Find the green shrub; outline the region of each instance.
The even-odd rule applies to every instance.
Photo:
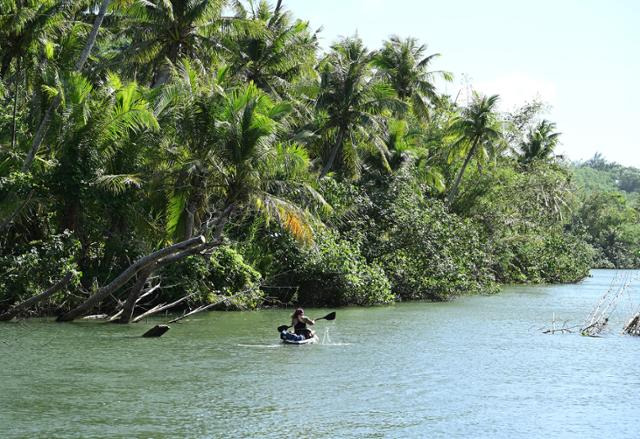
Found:
[[[162,272],[163,284],[173,286],[162,291],[163,300],[175,300],[187,294],[194,294],[190,301],[194,304],[207,304],[216,302],[223,298],[239,293],[243,293],[225,303],[220,307],[235,308],[256,308],[262,303],[263,294],[260,288],[261,274],[245,262],[241,254],[231,247],[223,246],[216,249],[208,259],[201,256],[190,256],[176,263],[164,268]]]
[[[480,240],[478,232],[471,223],[447,212],[442,203],[434,201],[429,204],[410,204],[398,203],[390,213],[390,224],[385,239],[378,243],[378,260],[391,281],[393,293],[403,300],[425,299],[430,300],[446,300],[457,295],[495,292],[494,278],[489,269],[489,258]]]
[[[69,271],[75,274],[71,282],[72,286],[77,285],[80,277],[77,264],[80,248],[80,244],[70,232],[66,231],[58,235],[51,235],[44,239],[31,242],[25,245],[14,248],[12,253],[0,256],[0,310],[6,310],[14,304],[25,300],[40,293],[63,277]],[[38,304],[37,312],[49,312],[61,305],[65,298],[64,290],[53,295],[46,302]]]
[[[274,261],[278,263],[270,268],[275,274],[269,283],[273,290],[269,290],[272,295],[281,302],[317,306],[369,305],[390,303],[394,300],[389,283],[381,267],[374,263],[368,263],[357,246],[340,237],[336,231],[322,228],[316,232],[314,244],[309,246],[301,246],[286,234],[268,233],[264,236],[265,248],[272,252]]]
[[[493,250],[496,257],[496,265],[495,270],[499,275],[501,282],[525,282],[538,283],[543,282],[560,283],[575,282],[586,276],[592,265],[595,254],[593,248],[582,239],[570,233],[563,233],[559,231],[548,230],[544,232],[514,235],[504,240],[495,246]]]

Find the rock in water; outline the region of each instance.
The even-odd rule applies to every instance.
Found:
[[[143,334],[142,337],[159,337],[161,336],[170,329],[170,326],[166,325],[156,325],[148,331]]]

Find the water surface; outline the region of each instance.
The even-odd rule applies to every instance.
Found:
[[[58,324],[35,320],[0,325],[0,437],[170,438],[181,437],[312,437],[316,438],[509,437],[637,438],[640,430],[640,338],[620,335],[623,319],[629,317],[640,301],[639,280],[635,281],[611,317],[612,329],[599,339],[574,334],[546,335],[540,331],[554,320],[579,325],[611,284],[615,271],[595,270],[592,277],[577,285],[508,287],[499,295],[462,298],[448,303],[407,303],[388,307],[339,309],[335,322],[319,321],[317,327],[323,344],[303,346],[279,345],[275,327],[288,322],[289,310],[200,314],[184,324],[176,324],[160,339],[143,339],[138,336],[160,320],[126,326],[91,323]],[[326,314],[328,310],[307,310],[312,317]],[[640,271],[626,273],[638,277]]]

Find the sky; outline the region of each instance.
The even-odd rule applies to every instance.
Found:
[[[454,96],[470,87],[486,94],[500,94],[501,110],[508,111],[537,97],[551,107],[543,117],[555,122],[562,137],[557,152],[572,160],[586,160],[599,151],[606,159],[628,166],[640,167],[640,132],[635,130],[640,124],[640,0],[448,0],[284,0],[283,4],[297,17],[310,22],[313,29],[321,27],[321,44],[326,50],[337,38],[358,34],[370,49],[378,49],[389,35],[412,36],[428,46],[427,53],[439,53],[443,55],[432,64],[432,69],[451,71],[456,81],[441,86],[441,91]]]

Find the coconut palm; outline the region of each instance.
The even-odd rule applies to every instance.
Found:
[[[170,236],[182,239],[197,233],[212,233],[217,240],[228,218],[239,210],[246,212],[256,208],[269,212],[287,222],[286,218],[297,218],[302,221],[302,210],[287,204],[285,195],[295,192],[298,200],[302,193],[321,199],[309,184],[309,174],[301,171],[308,165],[308,157],[303,149],[294,145],[281,143],[277,138],[278,128],[291,109],[287,103],[274,103],[267,95],[252,84],[235,89],[227,87],[226,92],[223,88],[229,70],[223,67],[210,83],[202,80],[188,61],[184,61],[176,71],[177,77],[165,90],[165,95],[173,94],[177,98],[167,111],[171,113],[174,139],[167,147],[167,161],[173,163],[170,172],[172,189],[167,206],[167,230]],[[282,161],[290,164],[297,163],[291,170],[297,170],[292,174],[282,175],[278,174]]]
[[[65,5],[52,1],[30,1],[0,0],[0,8],[3,12],[0,16],[0,78],[5,79],[8,85],[10,77],[13,81],[13,102],[11,140],[11,149],[15,152],[17,128],[17,114],[20,86],[26,82],[25,70],[38,71],[39,64],[43,62],[43,55],[49,53],[52,49],[52,43],[48,39],[48,35],[56,26],[62,18]],[[39,50],[44,45],[45,51]],[[12,76],[10,69],[13,64]]]
[[[561,133],[555,132],[556,124],[543,119],[535,128],[530,130],[525,141],[522,142],[520,146],[519,161],[526,164],[538,160],[545,160],[550,158],[558,142]]]
[[[66,78],[57,89],[49,88],[48,92],[60,97],[62,113],[54,118],[51,131],[56,134],[50,148],[44,156],[44,160],[53,159],[47,166],[52,166],[52,191],[59,208],[58,217],[61,230],[67,229],[72,231],[82,229],[83,206],[93,187],[102,186],[117,191],[118,186],[138,184],[138,179],[134,176],[110,174],[104,173],[109,161],[127,138],[133,133],[160,128],[142,91],[135,83],[122,83],[118,76],[110,74],[102,88],[96,88],[88,80],[78,73],[73,73]]]
[[[279,143],[276,138],[277,125],[288,112],[289,105],[274,104],[266,94],[252,84],[225,93],[218,83],[198,83],[197,73],[184,61],[177,78],[166,90],[167,94],[174,88],[182,90],[177,94],[180,99],[189,94],[188,100],[166,103],[178,107],[175,122],[180,128],[176,133],[181,143],[166,145],[174,168],[169,170],[172,188],[167,205],[167,230],[176,237],[182,222],[184,231],[180,238],[197,233],[210,236],[207,244],[198,249],[203,250],[220,245],[227,221],[236,214],[261,213],[277,219],[281,225],[301,241],[309,242],[312,238],[311,217],[298,203],[307,201],[327,205],[313,187],[309,170],[310,162],[305,150],[297,145]],[[130,320],[134,305],[146,280],[155,267],[149,267],[141,275],[129,294],[121,322],[125,323]],[[219,73],[217,81],[224,81],[223,73]]]
[[[430,149],[420,142],[421,132],[417,129],[411,129],[409,123],[406,119],[389,119],[387,132],[385,138],[386,145],[389,152],[389,164],[394,172],[399,172],[405,169],[412,169],[419,181],[434,189],[438,192],[443,192],[445,188],[444,177],[438,168],[434,163],[434,158]]]
[[[153,2],[143,2],[129,8],[127,12],[129,19],[123,27],[130,40],[129,47],[122,52],[116,61],[132,64],[136,74],[153,75],[149,79],[154,87],[164,84],[169,78],[172,65],[184,58],[200,58],[208,60],[215,55],[211,49],[221,52],[221,32],[234,34],[238,30],[247,31],[256,27],[249,21],[234,17],[224,17],[222,13],[229,0],[168,0]]]
[[[316,34],[309,31],[309,23],[293,19],[290,12],[282,9],[280,4],[273,9],[263,0],[256,5],[250,0],[248,11],[244,7],[240,8],[239,18],[248,19],[261,26],[264,31],[253,35],[249,34],[235,36],[226,42],[232,52],[231,68],[239,80],[246,82],[252,81],[261,89],[269,93],[282,97],[291,95],[288,90],[291,86],[291,82],[305,70],[313,67],[315,54],[318,44]]]
[[[49,128],[54,112],[60,104],[61,95],[55,95],[48,107],[43,117],[33,138],[32,144],[23,164],[22,171],[25,172],[29,170],[40,148]],[[98,33],[112,0],[102,0],[97,14],[94,20],[93,25],[78,59],[75,63],[74,68],[74,72],[81,72],[96,42]]]
[[[489,155],[493,149],[493,143],[497,141],[501,135],[495,112],[495,108],[499,98],[496,94],[488,97],[474,93],[473,100],[469,106],[463,110],[461,114],[453,119],[450,129],[455,138],[452,147],[451,161],[455,156],[464,156],[464,161],[448,193],[446,204],[450,207],[455,198],[463,175],[471,159],[482,153],[482,155]]]
[[[429,102],[437,101],[438,97],[434,80],[440,78],[450,82],[453,78],[451,73],[444,71],[429,71],[430,63],[441,55],[437,53],[425,56],[427,46],[419,44],[415,38],[402,39],[397,36],[393,36],[385,42],[383,48],[374,58],[374,63],[382,77],[391,84],[400,99],[411,102],[414,113],[419,117],[428,118],[429,114]]]
[[[385,109],[401,110],[406,107],[396,96],[392,87],[387,83],[374,80],[371,63],[375,54],[367,50],[360,38],[347,38],[332,46],[332,51],[323,62],[320,68],[321,80],[319,93],[316,104],[316,108],[320,116],[323,135],[322,141],[331,145],[330,149],[326,152],[320,178],[334,168],[337,158],[341,161],[342,167],[348,169],[352,175],[357,175],[359,168],[358,148],[365,146],[379,154],[388,169],[386,157],[387,151],[382,135],[386,129],[382,115]]]

